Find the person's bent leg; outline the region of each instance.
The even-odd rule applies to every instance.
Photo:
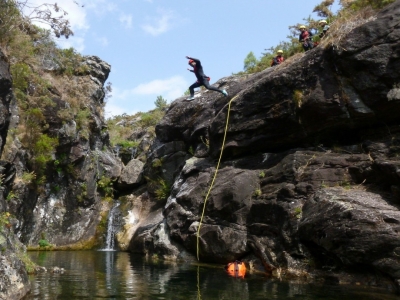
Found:
[[[201,85],[202,84],[198,84],[200,83],[196,81],[196,82],[192,84],[189,88],[190,93],[190,97],[186,100],[193,100],[194,98],[194,89],[200,87]]]
[[[200,87],[200,84],[197,82],[193,83],[189,88],[191,98],[192,97],[194,97],[194,89]]]

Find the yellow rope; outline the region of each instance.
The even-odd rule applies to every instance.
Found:
[[[199,262],[199,238],[200,230],[205,211],[207,201],[216,178],[219,168],[222,156],[225,143],[228,126],[229,123],[230,109],[232,101],[236,99],[239,95],[239,94],[232,98],[229,102],[226,123],[221,150],[219,158],[215,172],[209,189],[207,193],[204,201],[202,213],[199,224],[197,232],[197,258]]]
[[[197,293],[197,300],[201,300],[200,282],[199,268],[199,264],[197,267],[197,290],[198,288]]]

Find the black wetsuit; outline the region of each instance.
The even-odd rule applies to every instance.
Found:
[[[210,85],[209,82],[209,77],[205,75],[200,60],[190,57],[189,59],[193,60],[196,64],[193,70],[189,70],[195,73],[197,80],[196,82],[192,84],[189,88],[191,97],[195,96],[194,95],[194,89],[200,87],[200,86],[204,86],[209,90],[217,91],[218,92],[223,93],[223,91],[217,88]]]

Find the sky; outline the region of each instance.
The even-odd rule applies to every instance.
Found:
[[[108,79],[112,86],[112,93],[105,106],[106,118],[124,114],[132,115],[138,112],[144,112],[154,109],[157,96],[161,96],[169,102],[183,95],[190,85],[196,81],[193,73],[187,70],[188,64],[187,55],[201,60],[205,72],[211,79],[211,84],[222,78],[243,70],[244,59],[251,50],[259,59],[265,50],[278,44],[290,34],[289,26],[301,23],[309,16],[320,19],[312,10],[323,0],[281,0],[277,1],[265,0],[204,0],[200,1],[182,0],[57,0],[57,4],[67,12],[74,35],[68,39],[62,38],[56,40],[61,48],[73,47],[83,55],[94,55],[111,65],[111,72]],[[46,2],[39,0],[29,0],[30,5],[38,5]],[[335,0],[332,11],[336,12],[339,8],[339,0]],[[46,3],[55,3],[50,0]]]

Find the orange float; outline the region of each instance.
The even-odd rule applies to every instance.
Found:
[[[225,269],[230,276],[237,278],[244,278],[245,276],[246,271],[246,267],[244,263],[240,261],[236,260],[235,262],[232,262],[225,266]]]

